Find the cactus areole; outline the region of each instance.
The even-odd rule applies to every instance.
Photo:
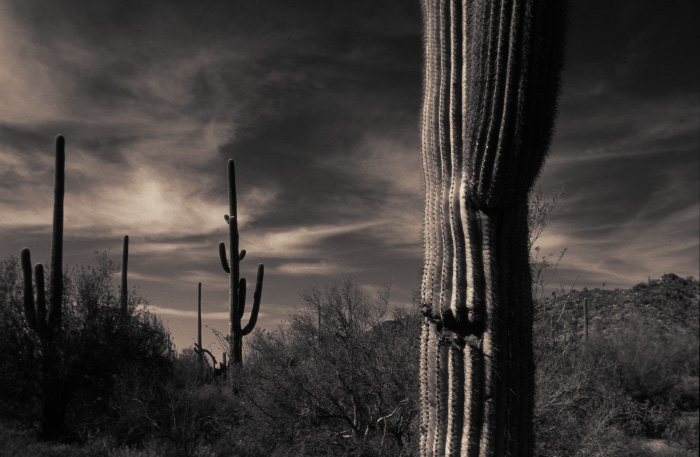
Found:
[[[233,365],[240,365],[242,361],[242,337],[249,334],[254,328],[256,324],[260,306],[264,272],[263,263],[258,266],[253,306],[248,324],[242,328],[241,321],[245,310],[246,280],[240,277],[240,261],[247,255],[245,250],[239,251],[239,240],[237,210],[237,200],[235,180],[235,169],[234,162],[231,158],[227,163],[228,175],[229,214],[225,215],[225,219],[229,227],[230,263],[227,258],[226,249],[224,242],[219,243],[219,253],[222,267],[229,276],[230,322],[229,333],[229,354]]]
[[[558,0],[439,0],[423,0],[425,42],[424,104],[422,114],[422,156],[425,181],[424,260],[421,294],[423,315],[420,355],[421,410],[420,456],[532,456],[533,449],[534,362],[532,344],[532,319],[533,309],[528,247],[528,194],[542,166],[552,136],[563,56],[565,2]]]

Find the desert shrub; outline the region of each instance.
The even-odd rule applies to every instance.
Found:
[[[593,357],[605,358],[615,367],[611,374],[628,395],[639,402],[661,397],[668,398],[671,391],[680,381],[684,373],[688,368],[688,361],[694,359],[693,355],[697,350],[697,342],[685,335],[680,334],[668,335],[659,335],[643,321],[632,319],[624,329],[609,335],[593,337],[586,346],[586,353]]]
[[[162,455],[183,456],[255,455],[256,440],[263,441],[270,437],[260,436],[261,431],[251,426],[247,434],[247,408],[243,397],[234,393],[229,382],[220,379],[214,380],[203,372],[198,363],[198,356],[191,350],[186,350],[174,360],[172,369],[166,376],[156,379],[145,376],[138,376],[133,379],[125,379],[118,385],[112,406],[119,412],[106,432],[120,444],[140,448],[156,445]]]
[[[658,330],[657,321],[633,314],[627,317],[624,324],[610,322],[620,327],[614,332],[594,332],[588,341],[583,341],[580,328],[563,324],[566,301],[561,299],[558,306],[539,306],[535,325],[535,351],[537,359],[536,382],[537,388],[535,418],[539,456],[582,455],[638,456],[655,455],[635,437],[665,439],[684,443],[685,448],[696,449],[697,421],[692,434],[692,421],[681,420],[683,411],[697,411],[696,379],[698,342],[691,333],[682,331],[673,333]]]
[[[616,442],[618,433],[609,429],[610,420],[617,414],[618,393],[615,389],[611,389],[604,379],[603,368],[606,362],[604,359],[582,358],[580,342],[575,334],[550,333],[541,321],[535,339],[536,369],[536,399],[534,421],[538,456],[561,456],[590,455],[623,456],[612,444]],[[592,453],[591,446],[595,443],[601,446],[602,453]],[[588,449],[589,453],[580,454],[582,449]]]
[[[270,438],[292,455],[400,455],[407,452],[415,434],[414,420],[417,416],[417,340],[419,319],[411,314],[396,312],[392,319],[386,320],[388,297],[384,296],[371,300],[353,280],[347,277],[320,287],[307,288],[303,294],[303,307],[291,315],[288,328],[272,333],[257,333],[251,344],[251,352],[246,370],[255,375],[250,379],[253,384],[246,394],[254,419]],[[280,447],[267,452],[282,452]]]
[[[106,437],[87,443],[69,443],[45,442],[39,441],[36,433],[30,430],[22,430],[6,428],[0,422],[0,454],[4,457],[159,457],[165,455],[153,446],[142,448],[119,447],[115,442]]]
[[[36,413],[37,404],[31,400],[37,388],[35,376],[38,367],[36,363],[37,339],[27,327],[23,314],[22,295],[22,277],[17,258],[11,257],[0,262],[0,414],[6,418],[28,422]]]
[[[104,254],[99,254],[95,265],[73,268],[64,275],[64,299],[62,331],[54,343],[57,371],[56,390],[65,418],[65,428],[62,432],[63,438],[84,438],[99,431],[111,418],[110,400],[116,383],[120,377],[135,373],[169,370],[170,361],[167,347],[168,333],[158,319],[148,312],[145,300],[132,290],[129,295],[128,316],[123,316],[120,310],[118,291],[111,278],[117,269]],[[2,409],[3,418],[23,421],[27,424],[36,424],[40,413],[41,345],[35,332],[30,329],[24,317],[21,290],[22,279],[17,260],[11,257],[0,264],[0,300],[1,329],[0,345],[0,402],[8,407]]]
[[[642,320],[631,320],[627,327],[613,334],[592,339],[585,347],[583,357],[606,360],[605,371],[605,379],[610,386],[617,386],[623,398],[619,406],[619,410],[614,422],[629,435],[659,438],[665,436],[667,431],[673,424],[680,411],[687,404],[687,399],[680,395],[678,387],[687,372],[697,370],[693,366],[697,357],[698,344],[694,337],[683,333],[671,334],[660,334]]]

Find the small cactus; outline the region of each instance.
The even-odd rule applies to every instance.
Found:
[[[240,277],[240,261],[247,255],[245,250],[239,250],[239,240],[237,210],[237,200],[235,180],[235,169],[234,162],[231,158],[227,163],[229,192],[229,214],[224,216],[229,228],[230,252],[230,264],[227,258],[226,247],[223,242],[219,243],[219,254],[222,267],[225,272],[229,274],[230,323],[229,332],[229,353],[232,366],[242,364],[242,337],[249,334],[255,327],[259,311],[262,291],[264,272],[264,264],[259,264],[257,272],[256,285],[253,300],[253,306],[248,324],[242,328],[241,321],[245,309],[246,283],[245,279]]]
[[[588,342],[589,328],[589,315],[588,298],[586,298],[585,297],[583,306],[584,322],[584,340]]]
[[[200,371],[203,366],[203,352],[201,351],[202,345],[202,329],[201,306],[201,297],[202,285],[200,281],[198,284],[198,328],[197,343],[195,347],[195,351],[198,355]]]
[[[123,316],[128,316],[128,292],[127,281],[128,259],[129,240],[129,236],[125,234],[123,242],[122,268],[121,277],[120,301],[121,307],[121,311]]]

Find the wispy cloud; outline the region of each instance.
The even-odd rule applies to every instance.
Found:
[[[349,268],[341,268],[340,265],[325,261],[318,262],[300,263],[286,263],[279,265],[275,270],[286,275],[299,276],[319,275],[328,276],[342,274],[346,274],[351,272]]]
[[[265,256],[284,259],[313,256],[318,253],[321,242],[329,238],[365,230],[376,225],[377,221],[367,221],[352,224],[322,225],[311,225],[294,228],[290,230],[279,230],[269,233],[261,234],[253,233],[245,237],[248,244],[256,253]]]
[[[196,310],[183,310],[152,305],[147,308],[157,316],[161,316],[197,319],[198,314]],[[230,316],[228,312],[202,312],[202,319],[228,321]]]

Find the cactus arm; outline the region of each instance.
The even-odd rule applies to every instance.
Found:
[[[240,261],[241,261],[245,258],[246,252],[246,250],[244,249],[240,251],[239,260]]]
[[[212,353],[208,350],[206,348],[202,348],[201,351],[204,354],[208,354],[212,361],[212,367],[213,369],[216,365],[216,360]]]
[[[51,299],[49,310],[48,325],[52,331],[60,328],[62,317],[63,281],[62,269],[63,247],[64,192],[65,184],[65,140],[61,134],[56,137],[55,147],[56,151],[55,158],[55,176],[54,199],[52,243],[51,266],[51,273],[49,287],[49,292]]]
[[[21,252],[21,264],[23,275],[23,301],[25,316],[30,328],[33,329],[37,329],[37,321],[35,309],[33,288],[32,279],[32,271],[30,250],[27,248],[23,248]]]
[[[254,293],[254,299],[253,306],[250,319],[248,323],[242,332],[243,335],[248,335],[255,327],[257,320],[260,307],[264,273],[264,265],[260,264],[258,267],[256,282],[256,285]]]
[[[48,323],[47,318],[47,307],[45,293],[44,269],[42,264],[37,264],[35,267],[35,278],[37,289],[36,305],[37,315],[37,330],[42,334],[46,331]]]
[[[221,264],[225,272],[230,274],[230,270],[227,258],[225,243],[221,242],[219,244],[219,255],[221,262]]]
[[[240,310],[239,313],[239,319],[242,318],[245,311],[246,291],[246,282],[245,278],[241,278],[239,284],[239,297],[238,301]]]
[[[480,4],[475,5],[473,15],[485,18],[478,22],[471,40],[475,43],[465,50],[465,59],[469,62],[466,80],[474,83],[465,100],[464,148],[468,153],[464,171],[470,195],[482,209],[509,206],[531,187],[541,168],[553,132],[555,108],[559,89],[560,69],[563,63],[563,31],[566,2],[544,2],[518,1],[510,7],[494,8],[489,11]],[[488,79],[477,77],[481,74],[490,75]]]
[[[128,292],[127,281],[128,263],[129,235],[124,236],[123,244],[122,267],[121,278],[120,301],[122,314],[127,316],[128,310]]]
[[[212,362],[212,367],[213,369],[216,365],[216,360],[212,353],[207,349],[206,348],[202,348],[201,344],[195,343],[194,346],[194,352],[199,355],[200,359],[200,360],[204,360],[203,356],[206,354],[207,355],[211,358]]]

